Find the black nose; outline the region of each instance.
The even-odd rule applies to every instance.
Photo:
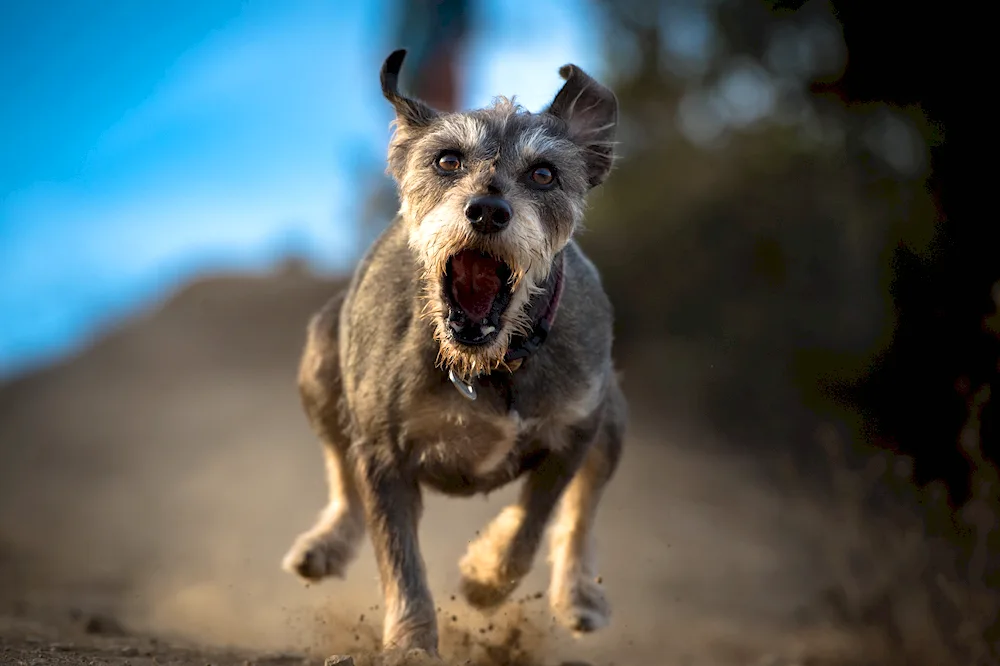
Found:
[[[502,198],[494,196],[481,196],[473,199],[468,203],[465,209],[465,214],[475,230],[481,233],[488,234],[496,233],[503,230],[509,222],[512,216],[512,210],[510,204]]]

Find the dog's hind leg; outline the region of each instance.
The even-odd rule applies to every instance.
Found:
[[[301,360],[299,374],[299,390],[309,421],[323,443],[328,491],[328,502],[313,527],[300,535],[285,556],[282,565],[285,570],[310,581],[317,581],[326,577],[343,577],[347,566],[354,558],[365,532],[364,510],[352,471],[346,459],[349,442],[343,430],[340,415],[341,387],[338,344],[339,314],[343,299],[342,294],[329,302],[311,321],[308,328],[306,347]]]
[[[595,631],[607,625],[610,619],[610,608],[597,576],[593,535],[593,526],[597,510],[604,488],[616,470],[621,454],[625,415],[625,403],[618,387],[613,385],[609,401],[605,407],[605,417],[596,440],[588,451],[585,459],[564,493],[556,518],[550,533],[550,552],[551,578],[549,592],[550,605],[558,621],[572,631],[582,633]]]

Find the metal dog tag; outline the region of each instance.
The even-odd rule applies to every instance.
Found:
[[[449,379],[453,384],[462,396],[472,401],[476,400],[477,394],[475,387],[470,384],[465,382],[456,375],[453,370],[449,370]]]

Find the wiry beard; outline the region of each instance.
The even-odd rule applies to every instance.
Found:
[[[528,336],[533,326],[527,307],[532,297],[542,292],[550,272],[553,253],[549,239],[544,235],[538,216],[531,210],[517,216],[503,233],[487,236],[474,232],[458,206],[446,201],[433,209],[417,224],[410,223],[409,245],[423,269],[422,277],[424,307],[421,316],[433,323],[434,337],[438,344],[437,366],[450,370],[465,380],[505,367],[504,358],[514,336]],[[500,317],[499,332],[493,340],[480,346],[463,345],[454,339],[448,321],[451,306],[444,297],[442,288],[450,259],[463,250],[476,250],[504,262],[511,270],[509,285],[511,296],[509,304]]]

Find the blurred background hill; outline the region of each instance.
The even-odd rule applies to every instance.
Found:
[[[257,512],[268,548],[282,548],[320,495],[313,450],[293,392],[294,365],[306,319],[336,288],[395,212],[395,191],[383,171],[390,111],[378,93],[377,70],[386,53],[401,45],[411,50],[402,84],[442,110],[481,106],[497,94],[514,94],[529,110],[539,111],[559,89],[558,66],[573,61],[615,89],[621,102],[620,159],[612,178],[594,194],[580,242],[598,265],[617,311],[616,351],[642,440],[665,451],[710,449],[725,460],[754,460],[754,483],[797,501],[839,507],[849,494],[861,521],[830,528],[852,565],[820,586],[827,620],[849,627],[875,627],[893,647],[879,663],[991,662],[997,651],[998,509],[1000,266],[991,225],[964,211],[971,166],[958,160],[969,105],[962,92],[958,10],[892,2],[586,1],[525,6],[488,0],[339,3],[321,2],[86,3],[67,1],[45,4],[11,3],[1,8],[0,117],[0,577],[21,598],[48,582],[143,581],[142,595],[155,598],[148,571],[164,569],[165,552],[184,562],[189,543],[211,544],[219,559],[198,575],[235,570],[251,513]],[[266,561],[250,568],[264,596],[281,594]],[[877,541],[888,525],[916,542],[904,548]],[[673,501],[646,489],[633,500],[650,506]],[[261,632],[281,621],[276,611],[251,623]],[[880,556],[893,549],[908,552],[906,564]],[[930,626],[938,644],[912,642]],[[302,482],[311,496],[287,497]]]

